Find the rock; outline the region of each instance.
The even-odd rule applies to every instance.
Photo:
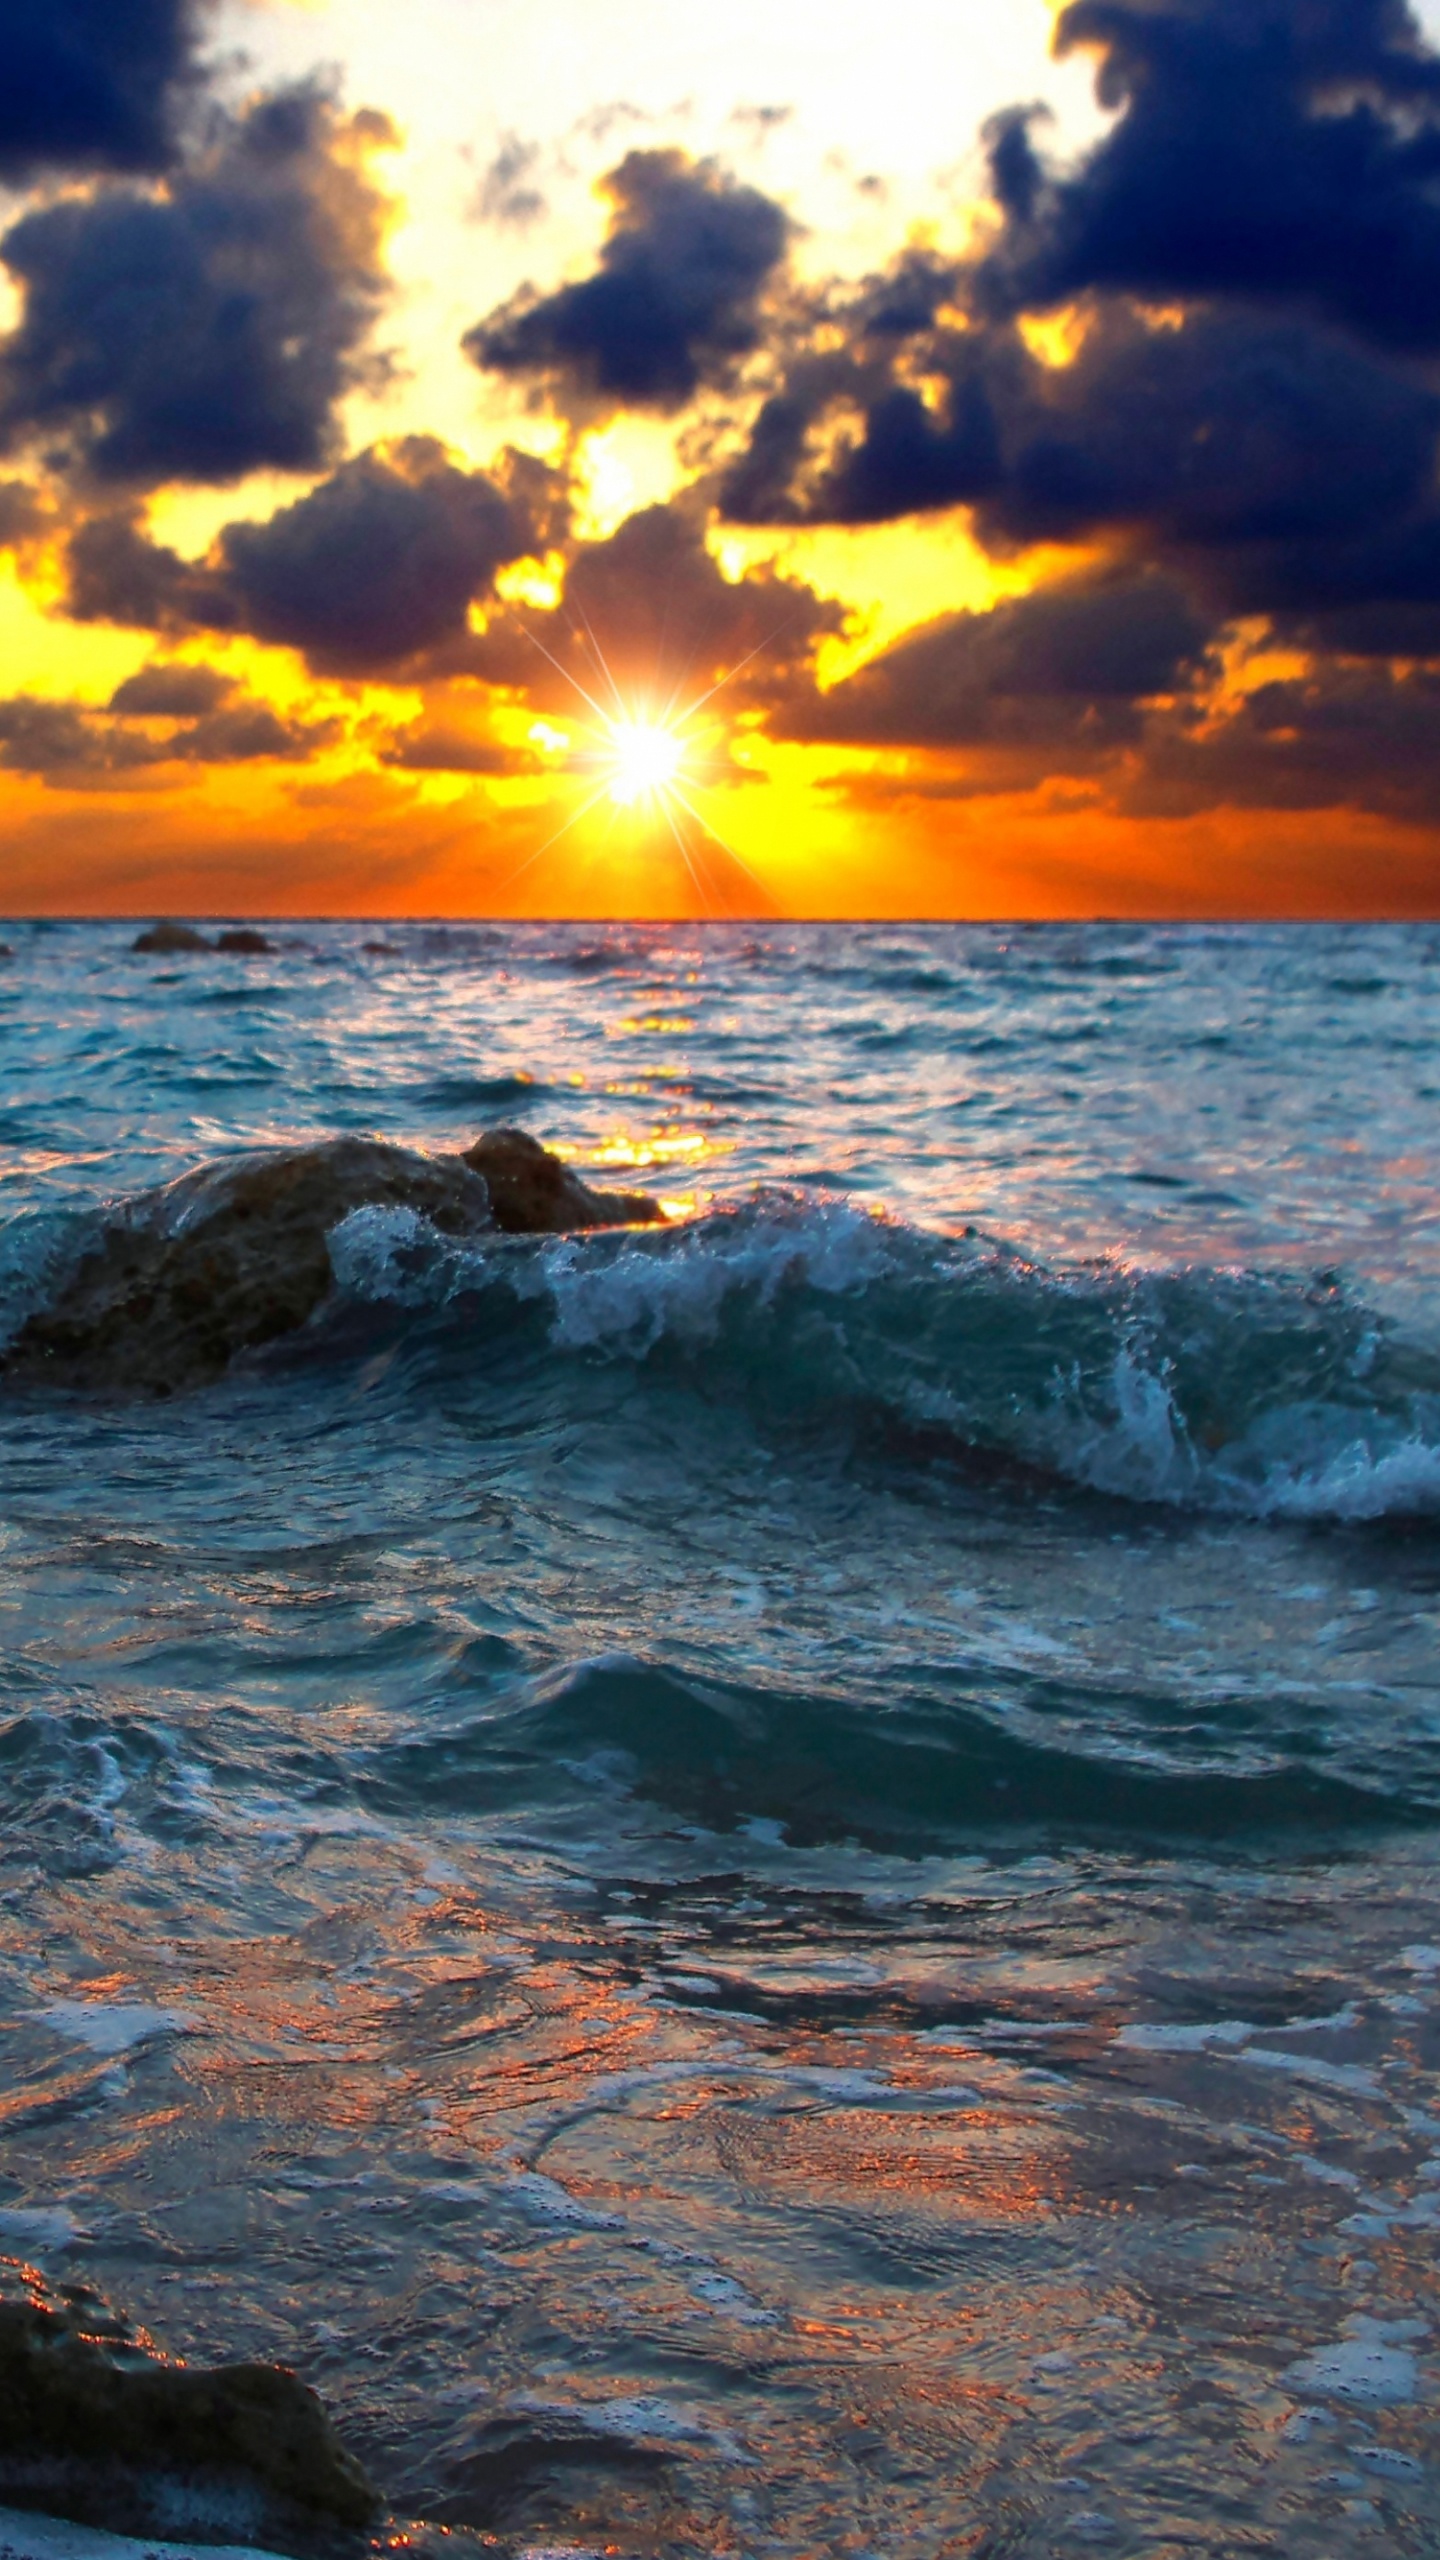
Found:
[[[631,1224],[664,1223],[664,1211],[650,1195],[594,1190],[528,1133],[512,1126],[486,1130],[461,1159],[483,1177],[489,1190],[495,1224],[506,1233],[555,1233]]]
[[[501,1127],[484,1133],[464,1156],[433,1157],[376,1139],[352,1137],[205,1166],[157,1192],[142,1195],[107,1219],[51,1303],[28,1318],[0,1359],[0,1370],[10,1382],[162,1397],[214,1382],[241,1352],[257,1350],[303,1327],[332,1291],[329,1233],[351,1212],[367,1206],[409,1208],[450,1238],[564,1231],[663,1220],[659,1204],[645,1195],[595,1192],[525,1132]]]
[[[194,928],[163,919],[137,936],[131,947],[134,953],[172,955],[208,951],[215,947]]]
[[[0,2274],[0,2494],[85,2522],[143,2529],[146,2507],[174,2510],[177,2492],[237,2496],[289,2532],[319,2523],[359,2530],[371,2522],[381,2503],[360,2464],[342,2443],[317,2395],[285,2367],[246,2362],[201,2369],[161,2359],[151,2343],[86,2287],[48,2288],[33,2270],[5,2260]]]
[[[0,942],[0,961],[7,961],[13,959],[15,955],[12,946]]]
[[[226,929],[219,934],[214,947],[220,952],[241,955],[271,954],[276,948],[259,929],[242,927]]]
[[[361,947],[363,952],[376,956],[403,956],[401,947],[379,940],[366,940]]]
[[[257,1349],[303,1326],[332,1288],[327,1235],[350,1211],[369,1204],[412,1208],[449,1236],[478,1235],[492,1226],[487,1188],[459,1158],[438,1159],[358,1136],[207,1167],[139,1200],[107,1224],[50,1307],[29,1317],[4,1356],[8,1376],[101,1392],[128,1391],[163,1396],[213,1381],[240,1351]]]

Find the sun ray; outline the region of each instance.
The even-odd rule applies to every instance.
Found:
[[[613,710],[510,608],[512,617],[535,649],[571,689],[591,717],[577,722],[580,737],[571,765],[594,776],[596,782],[562,824],[518,866],[510,881],[517,880],[608,798],[612,806],[607,841],[622,813],[664,821],[703,914],[726,905],[720,861],[733,867],[768,908],[770,895],[754,869],[697,805],[691,793],[713,790],[706,771],[717,759],[714,743],[720,723],[699,720],[705,709],[781,636],[795,615],[788,615],[678,711],[682,688],[699,652],[699,642],[688,650],[659,709],[660,683],[644,689],[622,682],[579,599],[562,607],[570,634],[615,705]]]

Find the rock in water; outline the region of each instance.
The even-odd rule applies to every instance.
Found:
[[[359,2529],[371,2522],[381,2502],[359,2463],[343,2445],[316,2394],[286,2368],[254,2362],[194,2368],[170,2362],[86,2287],[48,2288],[32,2269],[0,2261],[0,2495],[81,2521],[145,2532],[147,2514],[170,2513],[188,2497],[203,2515],[206,2494],[246,2506],[273,2534],[325,2525]]]
[[[377,1139],[350,1137],[201,1168],[159,1191],[143,1195],[108,1218],[50,1305],[29,1316],[0,1360],[8,1379],[96,1392],[164,1396],[215,1381],[240,1352],[260,1349],[305,1325],[329,1294],[334,1281],[327,1238],[347,1214],[371,1206],[409,1209],[447,1237],[467,1239],[493,1233],[545,1233],[664,1220],[658,1203],[645,1195],[594,1191],[529,1135],[504,1127],[484,1133],[464,1156],[432,1157]]]
[[[52,1305],[27,1319],[4,1358],[7,1375],[95,1391],[166,1395],[219,1378],[236,1353],[261,1347],[303,1326],[332,1288],[327,1235],[351,1211],[370,1204],[409,1208],[449,1236],[476,1236],[492,1227],[486,1185],[459,1158],[435,1159],[373,1139],[345,1138],[199,1170],[131,1205],[106,1225]]]
[[[639,1223],[664,1223],[664,1210],[647,1194],[595,1191],[527,1132],[510,1126],[485,1131],[461,1160],[483,1176],[489,1190],[495,1224],[507,1233],[555,1233]]]
[[[262,932],[252,927],[226,929],[219,934],[214,947],[221,953],[244,955],[256,955],[273,953],[275,947]]]
[[[163,919],[137,936],[131,947],[137,953],[172,955],[213,950],[214,946],[194,928]]]

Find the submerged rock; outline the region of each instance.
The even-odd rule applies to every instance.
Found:
[[[227,929],[219,934],[214,947],[218,952],[242,955],[258,955],[274,953],[275,945],[258,929],[245,927]]]
[[[651,1195],[594,1190],[527,1132],[514,1127],[500,1127],[484,1132],[461,1159],[483,1177],[489,1190],[495,1224],[506,1233],[557,1233],[639,1223],[664,1223],[664,1212]]]
[[[165,1396],[214,1381],[241,1352],[258,1350],[302,1327],[329,1296],[334,1281],[327,1238],[355,1210],[374,1206],[412,1210],[445,1236],[463,1239],[501,1232],[549,1233],[661,1219],[659,1205],[646,1196],[595,1192],[524,1132],[501,1129],[485,1133],[464,1156],[433,1157],[376,1139],[349,1137],[205,1167],[126,1205],[105,1222],[52,1301],[27,1319],[0,1360],[8,1379],[95,1392]]]
[[[31,2268],[0,2261],[0,2495],[84,2522],[145,2531],[147,2517],[173,2515],[188,2499],[202,2515],[208,2497],[283,2532],[323,2525],[363,2529],[381,2504],[362,2467],[341,2441],[317,2395],[285,2367],[246,2362],[201,2369],[169,2361],[87,2287],[48,2288]]]
[[[194,928],[167,920],[163,920],[139,934],[131,946],[133,953],[174,955],[212,950],[215,946]]]

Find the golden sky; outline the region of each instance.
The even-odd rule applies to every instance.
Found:
[[[946,1],[591,5],[527,0],[136,0],[159,51],[107,63],[115,108],[78,135],[41,97],[0,119],[0,823],[8,913],[1433,914],[1440,840],[1440,217],[1405,154],[1440,99],[1440,0],[1215,0]]]

